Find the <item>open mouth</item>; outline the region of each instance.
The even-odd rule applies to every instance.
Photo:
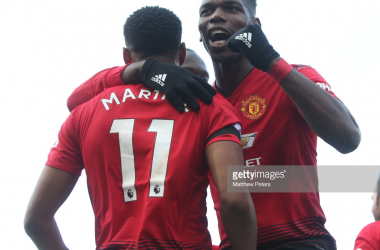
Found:
[[[228,32],[218,29],[217,30],[213,30],[210,34],[209,37],[211,41],[214,45],[220,46],[226,43],[226,42],[230,37],[231,36]]]

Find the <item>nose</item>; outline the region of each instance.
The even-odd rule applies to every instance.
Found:
[[[211,22],[209,23],[225,22],[226,20],[223,14],[223,11],[219,8],[217,8],[212,15],[209,20]]]

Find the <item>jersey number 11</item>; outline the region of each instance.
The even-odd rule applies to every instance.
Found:
[[[147,132],[153,132],[157,133],[152,157],[152,161],[150,182],[149,197],[163,197],[164,193],[168,159],[172,137],[174,124],[174,120],[169,120],[153,119]],[[135,119],[115,119],[110,129],[110,133],[117,133],[119,138],[119,142],[121,161],[122,187],[123,189],[125,202],[133,201],[137,201],[137,196],[135,184],[135,180],[136,176],[135,171],[135,166],[133,144],[133,136]]]

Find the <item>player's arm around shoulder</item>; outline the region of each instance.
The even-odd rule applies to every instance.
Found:
[[[68,250],[63,241],[56,223],[54,216],[58,209],[65,201],[73,189],[77,181],[79,176],[51,167],[45,166],[41,174],[35,189],[30,200],[24,219],[24,227],[26,232],[36,245],[39,250]]]
[[[97,95],[104,91],[104,89],[115,86],[123,85],[124,83],[120,75],[124,71],[128,72],[137,79],[135,83],[138,83],[137,73],[136,67],[131,66],[129,67],[127,66],[131,64],[126,64],[125,66],[109,68],[101,71],[97,73],[89,79],[76,88],[69,97],[67,101],[67,106],[70,112],[80,105],[90,100]]]
[[[331,92],[331,88],[326,82],[314,69],[309,67],[300,70],[292,69],[289,73],[279,84],[292,100],[309,125],[315,133],[325,141],[342,153],[349,153],[355,150],[359,145],[361,138],[361,133],[359,127],[354,118],[346,106]],[[280,59],[278,58],[272,61],[272,68]]]

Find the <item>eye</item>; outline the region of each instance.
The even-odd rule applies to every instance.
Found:
[[[238,9],[239,8],[232,6],[230,6],[226,8],[230,11],[237,11]]]
[[[211,13],[211,9],[204,9],[200,12],[200,16],[202,16],[207,15]]]

